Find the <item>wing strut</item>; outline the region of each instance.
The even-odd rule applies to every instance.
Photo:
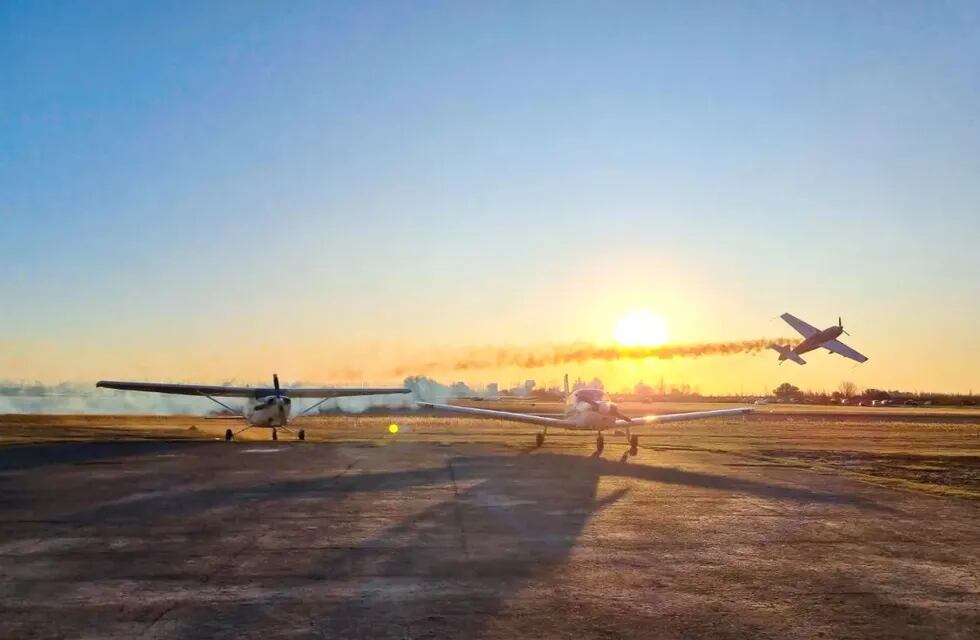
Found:
[[[333,399],[328,397],[329,398],[324,398],[320,400],[311,406],[297,414],[296,413],[296,417],[304,415],[316,408],[328,400]]]
[[[242,414],[242,410],[237,410],[219,401],[213,397],[201,391],[198,391],[199,395],[200,395],[212,401],[230,411],[233,413],[240,415]]]

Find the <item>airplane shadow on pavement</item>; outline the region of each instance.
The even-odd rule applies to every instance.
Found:
[[[594,517],[623,499],[631,489],[622,486],[600,494],[600,479],[612,477],[739,493],[800,504],[852,502],[858,508],[876,507],[858,498],[708,473],[549,453],[530,455],[461,455],[448,452],[445,466],[409,471],[396,471],[272,483],[266,488],[253,488],[270,499],[280,496],[303,499],[310,510],[317,509],[314,497],[332,501],[365,492],[396,493],[449,482],[454,488],[451,496],[396,522],[379,526],[377,532],[354,543],[321,544],[300,552],[288,552],[289,542],[284,539],[284,552],[294,554],[296,562],[288,567],[254,565],[234,576],[217,577],[216,583],[267,585],[274,591],[279,581],[310,585],[317,598],[276,596],[264,601],[188,602],[180,605],[161,628],[188,638],[239,637],[246,631],[284,624],[301,624],[297,632],[318,637],[471,637],[482,633],[514,594],[562,568]],[[190,501],[201,509],[237,496],[208,492]],[[263,509],[264,518],[275,517],[275,505]],[[372,517],[369,500],[363,518]],[[98,517],[114,517],[103,510]]]

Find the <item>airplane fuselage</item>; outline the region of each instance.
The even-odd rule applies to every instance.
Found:
[[[835,325],[818,332],[808,337],[791,350],[797,354],[803,354],[818,348],[825,343],[831,340],[837,339],[843,333],[843,328],[839,326]]]
[[[577,430],[600,431],[614,427],[621,417],[614,403],[606,399],[590,401],[579,399],[578,394],[571,394],[566,402],[565,418],[572,424],[566,428]],[[598,395],[605,397],[599,390]]]
[[[269,395],[249,400],[244,409],[243,416],[251,426],[272,428],[283,427],[288,423],[291,411],[291,399],[285,396]]]

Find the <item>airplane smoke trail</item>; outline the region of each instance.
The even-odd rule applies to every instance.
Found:
[[[795,345],[799,341],[794,338],[784,338],[768,339],[759,339],[723,342],[672,344],[657,346],[613,346],[578,343],[535,348],[501,347],[477,347],[461,350],[457,356],[399,366],[392,371],[393,375],[401,376],[411,372],[436,370],[449,371],[462,371],[511,367],[529,369],[594,361],[631,361],[651,359],[662,360],[686,359],[710,356],[748,354],[758,353],[774,343]]]

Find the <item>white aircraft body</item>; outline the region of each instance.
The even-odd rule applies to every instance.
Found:
[[[319,398],[319,401],[298,414],[302,415],[311,411],[327,400],[340,397],[411,393],[409,388],[280,388],[278,376],[273,374],[273,388],[263,388],[115,381],[99,381],[96,387],[122,390],[196,396],[204,397],[235,413],[240,412],[215,398],[220,397],[246,398],[247,402],[241,413],[248,425],[236,432],[226,429],[225,440],[231,440],[237,434],[251,428],[268,428],[272,430],[272,440],[278,440],[277,429],[292,431],[286,427],[290,419],[293,398]],[[305,431],[301,428],[296,435],[301,440],[305,440]]]
[[[625,429],[630,455],[637,455],[638,437],[630,433],[630,427],[680,421],[743,415],[753,412],[751,407],[667,414],[631,418],[621,413],[616,405],[602,389],[583,388],[568,394],[568,384],[566,375],[566,401],[565,414],[563,418],[541,416],[530,414],[421,402],[417,403],[420,407],[459,414],[479,416],[508,421],[540,425],[545,428],[536,437],[537,446],[542,446],[549,427],[556,427],[569,430],[597,431],[596,449],[600,453],[604,447],[603,431],[611,429]]]
[[[788,359],[802,365],[807,364],[800,355],[820,348],[826,348],[829,352],[838,354],[861,363],[869,359],[865,356],[837,339],[841,334],[850,335],[843,329],[841,317],[836,325],[820,330],[788,313],[784,313],[780,317],[803,336],[804,340],[793,348],[788,345],[769,345],[779,353],[779,364]]]

